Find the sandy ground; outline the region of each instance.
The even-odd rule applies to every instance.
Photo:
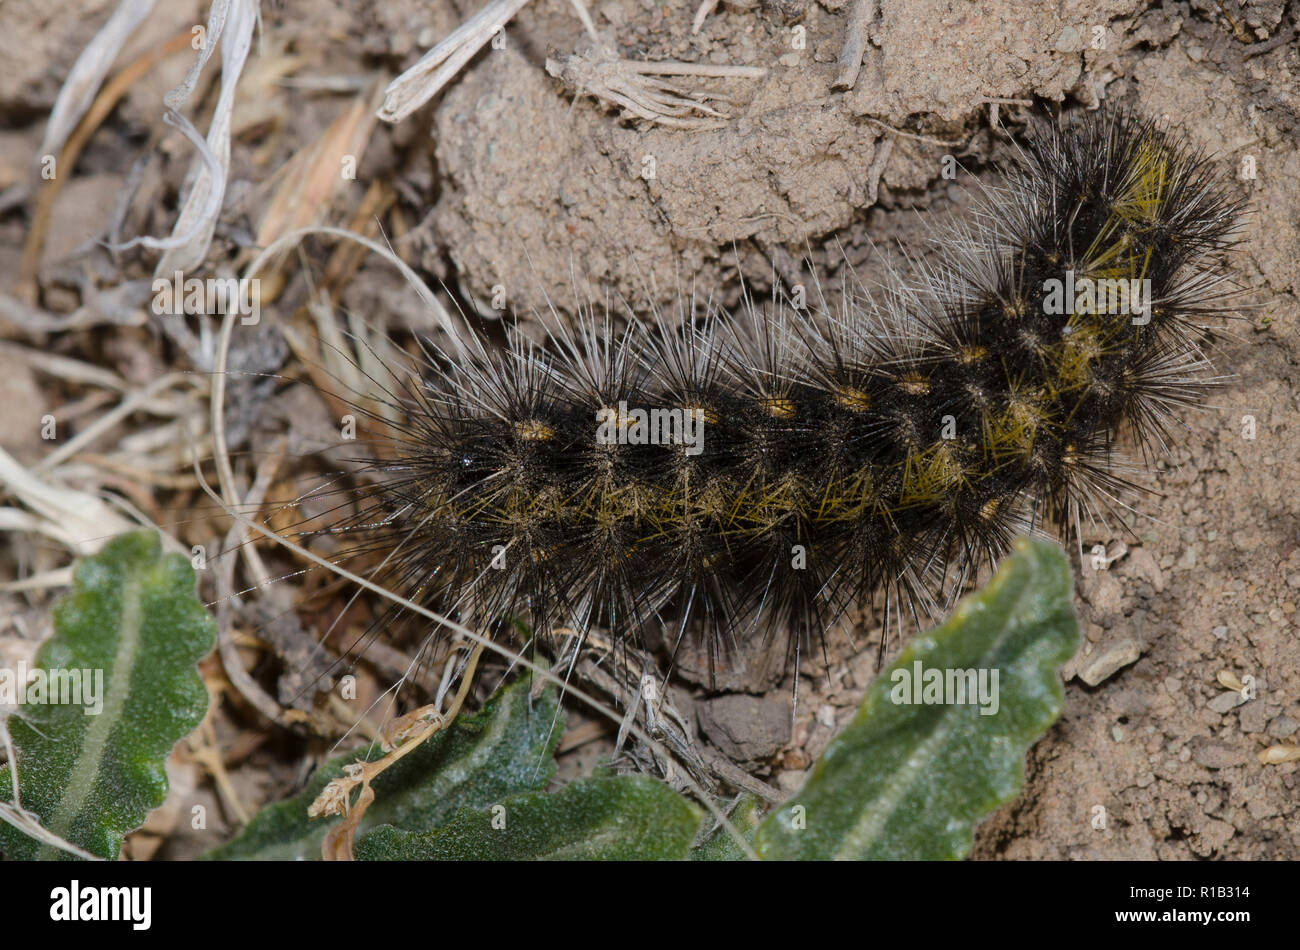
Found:
[[[1029,755],[1026,791],[979,830],[976,858],[1300,858],[1295,763],[1261,766],[1257,750],[1300,734],[1300,654],[1295,625],[1300,586],[1300,515],[1292,490],[1300,465],[1296,368],[1300,281],[1300,50],[1295,37],[1265,52],[1251,46],[1295,27],[1284,0],[1247,4],[989,0],[977,5],[935,0],[882,0],[867,21],[864,63],[851,90],[832,88],[854,5],[840,0],[721,6],[692,34],[695,7],[680,0],[604,0],[591,8],[600,37],[626,58],[769,67],[764,79],[688,80],[733,99],[721,128],[684,131],[632,120],[547,74],[546,64],[591,46],[567,0],[536,0],[431,104],[400,125],[369,127],[354,182],[301,198],[303,219],[350,222],[376,182],[385,184],[382,223],[397,252],[491,318],[494,294],[520,315],[615,296],[660,308],[667,320],[684,292],[735,302],[743,279],[754,292],[815,278],[834,288],[847,264],[864,276],[905,254],[924,256],[935,224],[962,214],[1013,153],[1028,101],[1055,111],[1120,102],[1188,131],[1252,199],[1240,248],[1227,263],[1242,290],[1242,318],[1211,342],[1224,385],[1150,473],[1137,517],[1080,539],[1118,556],[1101,572],[1076,561],[1085,645],[1066,675],[1119,665],[1094,687],[1071,678],[1063,718]],[[329,130],[476,8],[468,4],[286,0],[263,5],[265,31],[234,118],[230,188],[209,261],[231,263],[267,226],[269,196],[284,194],[285,163],[315,148]],[[95,293],[151,274],[152,260],[138,253],[110,254],[94,243],[111,221],[119,234],[168,232],[189,158],[186,143],[159,121],[159,101],[189,65],[185,56],[168,59],[133,86],[90,141],[54,206],[37,274],[39,306],[52,315],[111,310]],[[738,675],[713,697],[685,677],[675,693],[713,746],[782,789],[796,789],[807,766],[852,711],[875,670],[874,646],[857,654],[835,637],[828,667],[805,665],[798,721],[789,729],[790,676]],[[0,46],[0,288],[9,293],[33,213],[30,172],[47,115],[69,66],[113,6],[92,0],[55,4],[6,3]],[[0,319],[0,336],[102,365],[137,383],[200,361],[181,339],[153,331],[130,303],[85,327],[51,334]],[[268,728],[231,696],[213,724],[238,792],[248,807],[286,794],[328,742]],[[338,289],[338,308],[388,332],[429,327],[413,294],[391,270],[367,260]],[[234,401],[257,407],[232,422],[252,450],[266,449],[273,429],[312,445],[311,419],[328,412],[316,396],[247,386]],[[225,835],[231,817],[193,761],[178,757],[176,794],[212,803],[217,827],[198,837],[173,818],[153,821],[136,854],[189,855]],[[207,543],[222,530],[205,516],[176,522],[190,495],[83,472],[85,484],[122,491],[188,543]],[[0,403],[67,407],[86,393],[1,350]],[[35,641],[48,601],[34,593],[6,601],[0,647],[18,656]],[[294,631],[248,657],[268,690],[293,698]],[[176,3],[147,21],[119,63],[201,21],[199,4]],[[0,444],[30,462],[43,450],[30,420],[0,415]],[[16,539],[5,562],[11,572],[49,566],[54,555],[38,543]],[[287,278],[276,309],[289,313],[306,295],[302,275]],[[289,349],[277,340],[256,351],[265,372],[283,368]],[[1254,683],[1254,698],[1241,702],[1217,680],[1223,670]],[[355,86],[330,93],[295,79],[358,76]],[[581,770],[602,746],[592,741],[566,757],[566,772]],[[320,274],[334,249],[319,244],[305,255]],[[871,612],[865,612],[856,642],[874,643]],[[940,172],[951,154],[963,170],[951,181]]]

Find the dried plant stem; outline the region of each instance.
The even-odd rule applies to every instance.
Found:
[[[240,825],[246,825],[250,817],[232,783],[218,746],[215,732],[209,715],[196,734],[190,738],[188,745],[191,758],[205,769],[212,778],[220,795]],[[209,708],[215,708],[215,697],[212,697]]]
[[[845,39],[838,61],[838,72],[832,88],[843,89],[851,89],[855,85],[860,71],[868,37],[868,28],[876,16],[878,8],[878,0],[855,0],[846,28]]]
[[[691,33],[696,34],[699,32],[708,16],[716,9],[719,0],[702,0],[694,16],[692,24]]]
[[[285,709],[263,689],[244,668],[235,641],[230,618],[234,584],[235,559],[226,557],[216,572],[217,602],[218,654],[227,678],[241,696],[273,723],[286,727],[303,720],[302,711]],[[234,479],[224,438],[214,441],[214,455],[224,494],[231,503],[258,508],[268,491],[281,460],[284,447],[284,439],[259,468],[253,485],[243,500],[235,496]],[[229,552],[250,548],[245,524],[237,520],[224,538],[224,551]],[[216,379],[224,379],[224,365],[218,367]]]
[[[436,95],[502,27],[512,19],[530,0],[493,0],[430,50],[415,64],[393,80],[386,88],[384,102],[377,114],[383,121],[394,123],[401,121]]]
[[[16,297],[28,303],[36,301],[36,275],[53,204],[87,142],[131,86],[163,60],[188,48],[192,37],[188,29],[159,46],[146,52],[127,65],[104,86],[65,144],[57,160],[55,176],[40,190],[20,262],[15,290]]]
[[[669,127],[690,130],[702,130],[721,127],[729,116],[710,105],[710,101],[725,103],[731,101],[724,95],[692,90],[658,77],[671,76],[696,76],[712,78],[762,78],[768,71],[761,67],[720,65],[678,62],[648,62],[623,59],[608,49],[599,46],[583,53],[546,61],[546,70],[580,96],[587,94],[621,107],[635,117]]]
[[[380,759],[370,762],[355,762],[346,767],[346,775],[330,782],[308,809],[309,817],[316,818],[338,814],[345,815],[345,821],[329,832],[322,844],[322,859],[327,860],[352,860],[355,833],[359,823],[375,796],[370,784],[372,780],[442,730],[456,718],[468,694],[484,644],[475,645],[466,663],[457,692],[448,711],[444,715],[434,706],[427,706],[413,711],[394,724],[396,728],[390,733],[398,744]],[[362,788],[356,802],[351,802],[351,793],[358,785]]]
[[[33,466],[34,472],[47,472],[75,455],[131,414],[140,409],[158,393],[178,384],[192,384],[196,378],[190,374],[181,372],[173,372],[160,377],[143,389],[126,396],[114,409],[101,416],[93,423],[57,449],[49,453]]]

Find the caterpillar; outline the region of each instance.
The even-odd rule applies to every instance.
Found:
[[[517,330],[495,352],[476,334],[464,359],[428,346],[422,367],[397,381],[377,425],[394,409],[401,418],[355,513],[333,529],[354,538],[352,553],[375,553],[385,582],[419,603],[436,603],[467,623],[496,632],[523,621],[541,638],[555,628],[606,629],[628,644],[653,627],[672,654],[689,638],[702,638],[710,659],[784,636],[788,651],[821,635],[848,609],[885,590],[887,609],[936,612],[978,567],[998,559],[1018,533],[1103,514],[1134,487],[1116,441],[1129,429],[1146,456],[1163,449],[1185,410],[1199,405],[1214,380],[1199,340],[1207,323],[1227,310],[1231,288],[1213,259],[1234,244],[1241,204],[1186,135],[1127,111],[1113,109],[1038,128],[1003,187],[987,191],[974,218],[945,237],[938,260],[876,292],[850,287],[834,306],[821,295],[807,307],[783,293],[762,307],[749,300],[735,313],[690,303],[677,321],[586,313],[539,345]]]

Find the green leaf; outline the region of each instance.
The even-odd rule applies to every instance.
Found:
[[[704,823],[710,830],[701,842],[691,850],[690,859],[697,861],[715,861],[748,860],[747,856],[735,839],[711,814],[705,814]],[[761,820],[759,799],[746,793],[733,807],[728,817],[737,830],[752,847],[755,832]]]
[[[489,808],[460,810],[446,825],[426,833],[403,832],[391,827],[379,828],[357,845],[356,856],[362,860],[674,860],[686,858],[700,821],[700,811],[660,781],[644,777],[583,778],[552,794],[534,793],[515,796]]]
[[[1072,603],[1072,575],[1059,545],[1021,540],[985,590],[964,600],[945,624],[915,639],[886,673],[872,685],[856,717],[827,748],[800,792],[763,822],[756,835],[757,854],[768,859],[948,859],[963,857],[971,847],[975,823],[1015,796],[1024,782],[1024,752],[1058,717],[1064,697],[1057,670],[1077,649],[1078,633]],[[915,673],[917,663],[927,670],[997,670],[999,675],[997,713],[983,716],[978,704],[897,704],[891,696],[902,698],[903,677]]]
[[[565,724],[552,689],[548,686],[537,699],[530,699],[531,677],[521,677],[495,694],[476,714],[461,717],[379,775],[371,784],[377,796],[359,825],[358,844],[370,830],[386,823],[421,832],[447,821],[460,808],[480,808],[520,792],[544,788],[556,770],[553,755]],[[376,746],[335,758],[316,771],[302,793],[262,809],[234,839],[204,856],[220,860],[297,859],[320,860],[322,838],[341,818],[308,819],[307,808],[330,781],[343,775],[345,764],[376,759],[383,755]]]
[[[195,577],[188,560],[177,554],[162,556],[157,535],[141,532],[116,537],[98,554],[75,565],[73,593],[53,608],[54,634],[41,648],[34,664],[41,670],[71,677],[73,671],[91,671],[80,702],[32,704],[32,691],[8,724],[14,742],[22,807],[38,816],[43,827],[92,854],[111,859],[118,857],[124,835],[142,824],[149,811],[163,802],[168,787],[163,764],[174,745],[202,722],[209,698],[195,664],[213,648],[215,625],[195,596]],[[70,858],[70,854],[35,840],[8,824],[0,824],[0,851],[8,860]],[[8,765],[0,769],[0,799],[13,802],[12,776]]]

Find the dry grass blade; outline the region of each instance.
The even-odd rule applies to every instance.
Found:
[[[153,9],[156,0],[122,0],[107,22],[78,56],[60,90],[50,115],[38,155],[55,155],[61,150],[79,121],[90,107],[105,77],[122,48]]]
[[[98,861],[102,859],[70,843],[44,828],[34,814],[6,802],[0,802],[0,820],[12,825],[29,837],[48,845],[67,852],[85,860]]]
[[[357,96],[351,105],[328,126],[317,141],[301,149],[276,172],[280,182],[258,227],[256,241],[257,247],[267,247],[288,232],[319,223],[333,193],[346,180],[340,173],[342,160],[349,155],[359,164],[369,139],[374,120],[366,96]]]
[[[102,416],[89,426],[51,452],[33,467],[37,472],[48,472],[63,462],[71,458],[114,426],[126,419],[130,414],[140,409],[164,390],[179,384],[191,385],[195,377],[186,373],[174,372],[161,377],[142,389],[128,395],[112,410]]]
[[[210,55],[210,47],[223,37],[220,93],[211,121],[206,142],[199,138],[188,121],[169,103],[169,124],[176,124],[199,151],[190,174],[193,182],[169,239],[162,241],[140,239],[144,245],[165,251],[155,269],[156,276],[198,267],[206,256],[225,194],[230,156],[230,131],[236,88],[250,49],[257,13],[257,0],[233,0],[225,34],[208,35],[204,48],[204,55]]]
[[[546,66],[548,73],[558,79],[579,96],[587,94],[621,107],[633,116],[668,127],[697,131],[721,127],[731,116],[712,105],[730,103],[729,98],[722,94],[693,90],[661,78],[665,76],[693,76],[715,78],[762,78],[768,71],[760,67],[711,65],[670,61],[650,63],[622,59],[608,49],[594,49],[559,60],[548,60]]]
[[[481,10],[426,53],[419,61],[396,78],[386,87],[384,102],[377,115],[386,122],[395,123],[405,118],[431,99],[527,4],[528,0],[493,0]],[[583,0],[570,0],[588,35],[595,41],[600,42],[593,22]]]
[[[35,368],[70,385],[91,387],[92,393],[59,408],[57,421],[60,426],[102,406],[111,406],[93,419],[83,420],[77,434],[28,467],[0,449],[0,493],[12,497],[19,505],[0,509],[0,530],[44,535],[79,557],[96,552],[108,538],[153,522],[125,497],[102,498],[92,487],[72,488],[67,485],[98,486],[117,481],[116,487],[148,508],[150,500],[146,492],[137,492],[141,479],[166,480],[191,461],[177,437],[181,420],[201,419],[207,380],[193,374],[175,372],[164,375],[140,388],[109,371],[71,358],[11,344],[0,345]],[[119,438],[112,455],[84,456],[85,448],[120,428],[136,412],[164,417],[162,422],[138,428]],[[4,585],[6,590],[35,589],[65,585],[71,577],[65,569],[45,572]],[[177,542],[163,536],[169,549],[178,549]],[[124,480],[114,477],[123,470],[133,477]]]
[[[187,47],[191,39],[189,31],[176,35],[166,43],[143,54],[125,67],[103,88],[64,145],[56,165],[59,173],[40,190],[24,246],[15,288],[18,297],[29,303],[36,299],[36,275],[54,202],[82,150],[94,132],[112,111],[133,83],[153,68],[157,63]]]
[[[49,483],[35,476],[8,453],[0,448],[0,486],[38,516],[39,520],[28,527],[55,540],[79,556],[89,555],[98,550],[109,538],[137,527],[100,498],[85,492]]]
[[[392,81],[385,90],[384,101],[376,116],[391,124],[401,121],[436,95],[494,35],[527,4],[529,0],[493,0],[481,10],[426,53],[420,60]]]
[[[716,9],[719,0],[702,0],[693,18],[691,33],[698,34],[708,16]]]
[[[287,728],[303,719],[300,711],[283,708],[244,668],[237,648],[231,621],[231,610],[235,595],[234,577],[235,559],[228,557],[222,559],[216,572],[218,651],[226,677],[239,694],[269,720]],[[259,467],[253,484],[245,496],[237,501],[248,510],[257,510],[263,502],[283,457],[283,439]],[[225,536],[224,551],[238,551],[249,564],[261,587],[266,572],[255,549],[249,542],[247,532],[242,522],[236,521]],[[219,470],[223,472],[223,484],[227,484],[225,473],[230,469],[228,457],[218,455]],[[232,473],[228,491],[234,492]]]
[[[422,278],[391,249],[358,233],[340,228],[319,226],[296,229],[283,235],[274,242],[261,250],[257,257],[245,268],[244,279],[251,279],[270,261],[306,236],[314,234],[330,235],[347,239],[367,248],[394,265],[410,283],[448,337],[448,343],[462,358],[468,353],[461,329]],[[218,387],[223,384],[219,374],[215,380]],[[218,373],[223,372],[225,368],[219,366]]]
[[[346,767],[344,776],[329,783],[307,810],[310,818],[342,814],[346,820],[327,834],[322,844],[323,860],[352,860],[355,834],[358,824],[376,795],[369,784],[373,779],[455,720],[472,684],[476,668],[485,646],[478,644],[473,649],[466,663],[457,693],[448,711],[443,715],[436,706],[427,706],[410,712],[394,723],[384,747],[387,754],[374,762],[356,762]],[[361,791],[356,802],[351,802],[351,791],[360,784]]]
[[[150,282],[145,280],[128,280],[113,287],[90,291],[89,299],[70,314],[55,314],[27,304],[8,294],[0,293],[0,323],[7,323],[28,336],[75,331],[103,325],[140,326],[147,322],[144,306],[151,294]]]

